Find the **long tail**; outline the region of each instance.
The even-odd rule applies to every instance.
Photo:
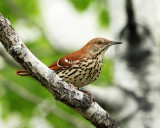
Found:
[[[27,71],[23,70],[18,70],[20,71],[16,71],[16,74],[20,76],[29,76],[29,73]]]

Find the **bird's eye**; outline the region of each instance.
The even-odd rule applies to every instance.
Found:
[[[98,40],[97,44],[101,44],[100,40],[99,42]]]

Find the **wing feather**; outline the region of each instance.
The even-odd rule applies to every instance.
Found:
[[[50,69],[54,70],[69,69],[72,65],[72,63],[73,65],[76,60],[76,62],[80,61],[81,57],[82,59],[84,54],[82,52],[84,51],[78,50],[78,51],[71,53],[61,58],[50,65],[49,68],[52,68]]]

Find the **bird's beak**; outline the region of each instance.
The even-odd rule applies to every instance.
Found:
[[[122,44],[122,42],[115,41],[111,41],[107,44],[110,46],[113,45]]]

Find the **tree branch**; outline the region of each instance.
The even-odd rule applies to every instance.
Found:
[[[10,55],[26,70],[30,73],[30,75],[36,79],[58,100],[64,103],[74,110],[81,114],[82,116],[88,120],[95,126],[98,128],[119,128],[119,127],[113,120],[105,110],[99,106],[96,102],[92,102],[90,96],[80,91],[76,90],[70,86],[64,81],[57,76],[54,71],[50,69],[41,62],[30,52],[22,41],[12,27],[8,21],[0,14],[0,40],[2,44]]]

